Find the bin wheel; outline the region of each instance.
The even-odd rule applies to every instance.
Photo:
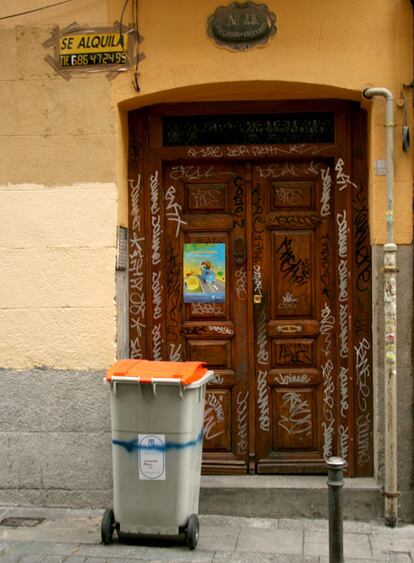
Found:
[[[112,509],[107,509],[104,513],[102,520],[101,527],[101,535],[102,543],[106,545],[112,543],[112,539],[114,531],[116,527],[114,513]]]
[[[189,518],[186,529],[186,538],[185,536],[186,543],[190,550],[194,550],[198,544],[199,534],[199,520],[197,514],[192,514]]]

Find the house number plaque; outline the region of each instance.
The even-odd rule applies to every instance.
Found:
[[[247,50],[257,46],[266,44],[270,37],[276,33],[276,18],[275,14],[271,13],[266,5],[249,1],[247,2],[233,2],[227,6],[221,6],[217,8],[213,15],[208,18],[208,35],[219,45],[234,50]]]

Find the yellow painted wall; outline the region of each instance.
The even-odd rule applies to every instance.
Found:
[[[101,0],[76,0],[66,5],[0,22],[0,103],[2,110],[0,124],[0,366],[19,368],[38,366],[75,369],[102,368],[115,360],[115,343],[114,272],[117,198],[116,109],[112,104],[110,83],[103,74],[75,75],[69,82],[60,77],[43,58],[52,52],[41,47],[55,25],[64,27],[76,20],[97,25],[107,25],[107,5]],[[44,5],[52,2],[1,0],[0,17]]]
[[[206,34],[206,22],[217,6],[229,3],[204,0],[139,0],[140,33],[145,38],[140,47],[146,57],[140,65],[140,93],[134,90],[129,72],[109,82],[104,74],[74,74],[70,82],[63,79],[43,59],[49,52],[41,46],[56,25],[63,27],[75,21],[82,25],[106,26],[119,19],[125,0],[74,0],[68,4],[16,18],[0,21],[0,52],[8,55],[0,58],[0,101],[3,113],[0,122],[0,263],[0,366],[20,368],[42,365],[60,368],[103,368],[114,360],[116,332],[115,311],[115,223],[127,224],[126,159],[128,110],[159,102],[179,101],[337,98],[361,101],[361,91],[370,85],[388,87],[398,99],[402,83],[412,81],[412,8],[409,0],[267,0],[268,8],[277,15],[278,34],[265,46],[248,52],[233,52],[215,45]],[[372,243],[383,243],[385,236],[385,178],[373,175],[375,159],[384,159],[384,101],[363,102],[370,111],[370,204]],[[412,155],[401,152],[402,111],[396,107],[396,237],[398,243],[409,244],[412,236]],[[33,8],[32,0],[2,0],[0,7],[0,17]],[[408,91],[409,123],[412,127],[411,95]],[[130,4],[123,21],[131,21]],[[51,3],[46,0],[38,0],[36,7]]]

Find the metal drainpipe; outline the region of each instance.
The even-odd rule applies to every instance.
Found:
[[[385,473],[384,494],[385,498],[384,513],[386,526],[395,527],[397,523],[398,499],[399,493],[397,487],[397,378],[396,344],[397,322],[396,269],[397,247],[394,241],[394,203],[393,196],[394,174],[394,119],[393,96],[391,92],[385,88],[376,87],[363,90],[363,97],[370,99],[376,96],[382,96],[386,101],[386,165],[387,207],[386,211],[387,239],[384,247],[384,307],[385,341],[384,345],[385,355],[384,359],[385,426]]]

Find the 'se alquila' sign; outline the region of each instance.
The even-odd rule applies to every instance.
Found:
[[[80,67],[97,65],[126,64],[128,60],[128,33],[99,33],[92,32],[88,33],[80,33],[65,35],[59,39],[59,62],[62,67]]]
[[[66,79],[70,79],[72,71],[105,71],[111,75],[128,70],[134,63],[134,49],[136,45],[137,35],[134,28],[116,24],[112,27],[100,28],[90,28],[82,27],[75,22],[66,28],[60,30],[56,29],[51,38],[43,43],[44,48],[54,47],[54,56],[46,56],[47,62]]]

